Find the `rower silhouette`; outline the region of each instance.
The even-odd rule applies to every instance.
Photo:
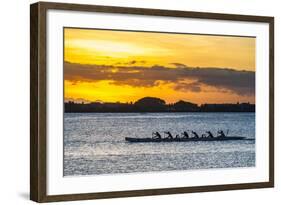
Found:
[[[195,138],[199,138],[199,135],[194,131],[192,131],[192,133],[194,137]]]
[[[153,132],[152,134],[152,138],[155,139],[161,139],[162,137],[159,132]]]
[[[167,138],[168,139],[173,139],[173,138],[172,134],[168,131],[167,132],[163,132],[168,135]]]
[[[185,131],[183,133],[184,138],[189,138],[189,134]]]
[[[206,137],[210,138],[214,138],[213,134],[209,131],[205,132],[209,135]]]
[[[226,137],[226,136],[223,131],[224,130],[219,130],[218,132],[218,136],[216,137],[223,137],[221,138],[225,137]]]

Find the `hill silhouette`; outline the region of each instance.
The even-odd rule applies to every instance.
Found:
[[[165,101],[159,98],[151,97],[144,97],[135,102],[134,105],[135,109],[139,112],[141,111],[146,112],[158,112],[165,111],[166,109],[166,105]]]
[[[113,103],[94,102],[90,103],[77,103],[73,101],[65,102],[64,105],[64,110],[66,113],[73,112],[255,112],[255,104],[246,103],[226,104],[205,104],[199,105],[181,100],[175,103],[168,104],[163,100],[159,98],[153,97],[145,97],[138,100],[134,103],[119,103],[121,102]]]

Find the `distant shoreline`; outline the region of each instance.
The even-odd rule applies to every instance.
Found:
[[[82,111],[78,112],[79,111],[75,112],[64,111],[64,113],[82,113],[80,114],[89,113],[132,113],[141,114],[158,113],[255,113],[255,111],[163,111],[147,112],[117,112],[119,111],[113,112],[108,111],[100,112],[90,112],[92,111],[88,112],[80,112]]]
[[[255,104],[245,103],[240,103],[232,104],[228,103],[222,104],[205,104],[199,105],[189,102],[183,101],[181,100],[175,103],[170,104],[166,104],[165,101],[159,98],[151,97],[147,97],[140,99],[134,103],[103,103],[99,102],[85,103],[78,103],[71,101],[64,103],[64,109],[65,113],[171,113],[194,112],[241,112],[239,113],[248,112],[255,112]]]

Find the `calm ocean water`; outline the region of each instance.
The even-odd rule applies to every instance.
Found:
[[[163,132],[164,131],[171,131],[172,135],[188,130],[194,130],[201,134],[208,130],[212,131],[215,135],[218,129],[229,130],[229,135],[244,136],[250,139],[255,139],[255,113],[148,113],[144,114],[138,113],[65,113],[64,118],[64,176],[124,173],[160,171],[220,168],[249,167],[255,166],[255,140],[220,141],[208,142],[183,142],[161,143],[129,143],[124,140],[125,137],[151,137],[151,133],[155,131]]]

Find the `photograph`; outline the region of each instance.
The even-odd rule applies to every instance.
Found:
[[[63,108],[63,177],[123,174],[225,169],[237,169],[256,167],[256,116],[255,112],[256,96],[255,78],[256,74],[256,36],[221,35],[211,34],[162,32],[69,27],[63,27]]]

